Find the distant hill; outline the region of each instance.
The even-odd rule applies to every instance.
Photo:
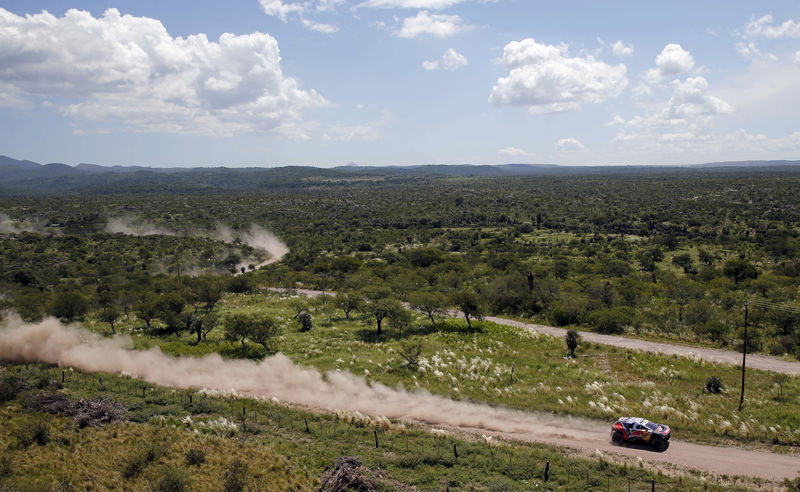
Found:
[[[751,161],[706,163],[689,166],[563,166],[550,164],[458,165],[433,164],[406,166],[378,166],[348,165],[332,168],[293,166],[270,168],[249,167],[245,168],[211,167],[181,168],[157,168],[141,166],[108,166],[84,163],[73,166],[60,163],[41,164],[31,161],[0,156],[0,195],[95,194],[230,191],[257,191],[266,189],[338,185],[353,181],[379,178],[388,179],[417,179],[421,177],[480,177],[597,175],[651,175],[656,173],[741,172],[751,169],[763,172],[789,172],[800,171],[800,161]]]

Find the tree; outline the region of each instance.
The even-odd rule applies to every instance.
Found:
[[[478,320],[483,319],[485,312],[485,307],[480,297],[475,291],[463,290],[455,293],[452,299],[452,303],[459,308],[468,324],[468,328],[472,330],[471,318],[474,318]]]
[[[268,317],[259,315],[242,313],[235,313],[225,317],[224,323],[226,340],[234,341],[239,341],[244,349],[246,346],[246,341],[249,339],[263,346],[268,349],[268,342],[278,333],[275,321]]]
[[[207,339],[207,335],[218,325],[218,319],[216,313],[207,313],[203,314],[191,313],[190,316],[188,330],[196,334],[196,343],[200,343],[202,341]]]
[[[167,325],[168,329],[176,335],[183,329],[187,321],[183,315],[183,311],[186,305],[185,300],[181,295],[175,292],[162,295],[158,298],[155,305],[157,317]]]
[[[121,314],[121,310],[114,304],[110,304],[104,307],[103,307],[100,313],[99,319],[103,322],[109,323],[112,333],[116,335],[115,324],[119,319]]]
[[[260,345],[269,352],[273,351],[272,343],[276,337],[280,336],[281,330],[280,326],[274,318],[265,315],[253,316],[248,334],[248,338],[254,342]]]
[[[146,328],[150,330],[152,321],[156,318],[158,313],[157,298],[149,293],[142,299],[134,305],[134,312],[139,319],[143,320],[146,324]]]
[[[405,310],[404,309],[401,303],[395,299],[386,298],[382,298],[369,303],[368,308],[369,313],[376,319],[376,333],[379,337],[382,333],[382,323],[385,318],[391,318],[398,315],[396,314]]]
[[[89,309],[89,303],[88,299],[78,292],[71,291],[59,292],[51,303],[50,310],[50,314],[56,317],[72,321],[81,316],[85,315]]]
[[[683,278],[673,278],[666,288],[666,294],[669,300],[673,302],[679,306],[678,315],[678,321],[683,323],[683,313],[685,306],[694,300],[701,296],[701,290],[692,282]]]
[[[565,341],[569,354],[569,358],[575,358],[575,351],[579,344],[581,337],[579,333],[575,330],[568,330],[565,337]]]
[[[726,262],[723,268],[723,274],[733,280],[735,284],[747,279],[754,279],[758,277],[758,271],[754,265],[743,259],[737,258]]]
[[[343,311],[347,320],[349,320],[352,312],[360,310],[363,305],[363,300],[357,293],[351,292],[346,292],[335,295],[335,305]]]
[[[698,249],[698,257],[700,262],[705,264],[708,267],[712,267],[716,260],[715,256],[704,249]]]
[[[407,340],[401,343],[399,352],[405,363],[406,367],[412,370],[417,370],[419,367],[419,360],[424,348],[424,343],[422,339],[416,337],[412,340]]]
[[[412,292],[409,296],[409,302],[412,308],[425,314],[431,321],[432,325],[436,325],[436,318],[444,314],[446,310],[447,300],[445,296],[438,292]]]

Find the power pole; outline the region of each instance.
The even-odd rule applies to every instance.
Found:
[[[746,358],[748,342],[748,309],[751,302],[746,302],[744,306],[745,309],[744,314],[744,327],[743,346],[741,374],[741,384],[740,399],[738,409],[740,411],[742,410],[744,401],[746,370]]]

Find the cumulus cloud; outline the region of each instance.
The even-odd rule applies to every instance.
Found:
[[[339,5],[345,2],[345,0],[318,0],[316,7],[312,9],[312,2],[286,2],[282,0],[259,0],[265,14],[278,18],[285,23],[292,17],[300,21],[302,25],[310,30],[327,34],[338,32],[338,27],[328,24],[315,21],[307,18],[305,14],[327,12],[334,11]]]
[[[651,83],[655,83],[667,77],[677,76],[688,72],[695,67],[695,61],[691,53],[683,48],[680,44],[671,43],[666,45],[664,49],[656,56],[656,68],[645,71],[645,79]]]
[[[528,155],[528,152],[520,148],[515,147],[507,147],[502,149],[497,152],[501,155],[509,157],[522,157]]]
[[[529,38],[521,41],[514,41],[505,46],[502,61],[509,70],[508,76],[499,78],[493,87],[489,99],[494,106],[514,105],[527,106],[532,113],[567,111],[577,109],[581,104],[600,103],[617,96],[624,90],[628,83],[626,76],[627,69],[624,64],[613,66],[598,60],[590,55],[583,57],[570,57],[568,45],[546,45]]]
[[[328,104],[315,90],[302,90],[295,79],[284,75],[277,41],[268,34],[258,33],[244,35],[222,34],[216,42],[201,34],[173,38],[158,19],[121,15],[117,9],[109,9],[98,19],[86,11],[70,10],[61,18],[45,12],[23,18],[0,8],[0,82],[13,97],[41,96],[55,99],[54,106],[68,116],[99,121],[119,121],[131,130],[199,134],[262,133],[272,131],[291,133],[297,129],[302,110]]]
[[[585,150],[585,147],[578,139],[571,137],[567,138],[559,139],[554,146],[555,151],[560,152],[577,152]]]
[[[709,149],[710,142],[719,142],[719,137],[714,131],[715,119],[720,115],[732,113],[735,109],[732,105],[720,98],[708,94],[709,84],[704,77],[698,76],[672,82],[673,94],[660,111],[634,117],[626,121],[617,114],[606,126],[617,126],[619,130],[613,141],[627,149],[631,149],[644,153],[674,153],[681,149],[686,152],[695,151],[701,148]]]
[[[774,18],[770,13],[757,19],[753,19],[746,25],[744,35],[748,37],[763,37],[775,39],[778,38],[800,38],[800,22],[790,19],[778,25],[774,25]]]
[[[675,82],[675,92],[667,104],[666,113],[666,117],[673,119],[688,118],[696,116],[705,116],[729,113],[734,111],[733,106],[719,98],[707,94],[708,86],[707,80],[701,76],[691,78],[687,78],[684,82]]]
[[[465,56],[450,48],[443,55],[440,61],[425,61],[422,65],[424,69],[431,71],[440,68],[449,71],[454,71],[468,64],[468,60]]]
[[[625,57],[632,56],[634,52],[634,48],[633,44],[626,44],[620,40],[619,40],[612,44],[612,51],[616,56]]]
[[[416,16],[404,18],[399,29],[393,31],[396,36],[409,39],[427,35],[438,38],[448,38],[462,32],[474,29],[474,26],[463,23],[463,20],[457,15],[432,14],[427,11],[422,10]]]

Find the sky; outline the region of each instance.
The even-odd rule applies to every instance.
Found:
[[[800,159],[800,1],[645,1],[445,0],[145,0],[109,2],[104,0],[0,0],[0,154],[45,163],[169,166],[389,165],[543,163],[580,165],[681,164],[736,160]]]

